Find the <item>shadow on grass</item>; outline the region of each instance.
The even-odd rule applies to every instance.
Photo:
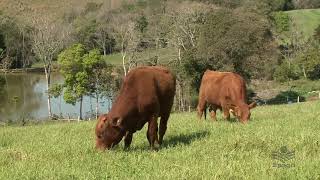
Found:
[[[225,121],[227,121],[231,123],[240,123],[240,121],[235,117],[231,117],[229,118],[231,119],[227,120],[222,119]]]
[[[164,138],[164,142],[163,143],[162,148],[174,147],[178,145],[188,145],[192,143],[193,141],[204,138],[210,134],[208,131],[201,131],[199,132],[193,132],[189,134],[181,134],[173,136],[170,136],[166,138]]]
[[[170,136],[165,136],[163,142],[163,143],[158,150],[169,148],[172,148],[178,146],[186,146],[190,144],[194,141],[204,138],[210,134],[209,131],[202,131],[198,132],[192,132],[188,134],[182,134]],[[126,149],[122,148],[124,147],[122,146],[117,145],[116,147],[112,148],[113,150],[120,151],[132,152],[137,151],[152,151],[149,145],[149,144],[150,143],[146,144],[135,146],[133,141],[130,148]],[[145,139],[146,141],[148,140],[146,139]]]

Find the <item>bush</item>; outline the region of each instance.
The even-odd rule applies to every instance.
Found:
[[[307,51],[297,58],[298,63],[301,70],[305,75],[306,77],[312,80],[320,79],[320,49],[316,47],[313,47],[307,50]]]
[[[279,82],[285,82],[291,80],[295,80],[299,79],[299,73],[297,73],[296,66],[293,64],[292,63],[290,64],[287,62],[283,62],[281,65],[276,68],[274,75],[274,79]]]
[[[288,14],[281,11],[279,12],[275,12],[273,16],[277,32],[279,33],[286,32],[290,30],[290,19]]]

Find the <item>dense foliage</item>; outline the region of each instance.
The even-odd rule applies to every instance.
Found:
[[[112,86],[106,87],[105,84],[110,83],[111,85],[112,79],[111,73],[113,68],[105,62],[102,58],[99,51],[95,49],[91,50],[88,53],[82,44],[75,44],[70,47],[59,54],[58,61],[60,67],[60,71],[65,79],[63,87],[64,87],[63,95],[64,99],[67,103],[74,104],[78,101],[80,102],[80,117],[82,120],[82,106],[83,96],[88,95],[95,95],[98,100],[98,94],[104,94],[102,88],[105,91],[113,91]]]

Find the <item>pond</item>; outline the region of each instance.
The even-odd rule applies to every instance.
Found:
[[[47,103],[46,82],[45,75],[42,73],[18,73],[14,74],[1,74],[6,80],[6,84],[3,91],[0,95],[0,121],[12,121],[24,119],[41,120],[47,119],[48,115]],[[56,98],[52,98],[51,102],[52,108],[52,113],[59,116],[61,115],[65,118],[77,118],[79,115],[79,103],[73,105],[65,103],[62,96]],[[83,118],[87,118],[92,117],[95,113],[96,101],[94,97],[85,96],[83,100]],[[107,112],[111,104],[110,100],[106,98],[99,98],[99,112]],[[63,84],[63,78],[60,74],[56,73],[52,73],[52,77],[51,80],[52,84],[57,83]]]

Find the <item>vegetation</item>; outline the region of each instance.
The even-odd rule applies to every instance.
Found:
[[[177,75],[177,96],[175,104],[175,108],[183,111],[194,106],[202,73],[207,69],[236,72],[245,77],[249,82],[254,79],[275,80],[282,82],[301,79],[307,79],[314,80],[319,79],[319,51],[320,42],[317,37],[319,22],[319,9],[303,9],[319,7],[318,1],[310,0],[305,1],[293,0],[241,0],[233,1],[211,0],[173,0],[167,1],[157,0],[147,1],[143,0],[107,1],[94,0],[89,2],[72,0],[68,2],[43,1],[39,2],[34,0],[11,2],[5,1],[0,6],[4,10],[0,15],[0,62],[2,69],[28,67],[44,67],[48,83],[47,92],[51,89],[50,74],[59,54],[77,44],[82,44],[86,53],[93,50],[102,55],[105,62],[113,63],[112,71],[119,79],[134,67],[145,65],[162,65],[170,68]],[[90,84],[86,91],[91,95],[95,88]],[[51,117],[50,97],[48,93],[48,110]],[[83,73],[83,80],[88,78]],[[77,69],[78,65],[74,64],[73,68]]]
[[[319,102],[257,107],[252,114],[252,120],[246,125],[231,121],[232,122],[223,121],[221,113],[217,122],[197,120],[195,113],[188,113],[172,114],[168,124],[168,130],[164,140],[164,145],[158,152],[150,151],[145,134],[146,128],[134,134],[132,146],[128,151],[123,150],[123,143],[111,151],[97,152],[94,148],[94,133],[95,122],[43,124],[23,127],[0,127],[0,179],[42,179],[46,178],[65,179],[160,179],[228,179],[232,178],[241,179],[319,179],[320,157],[319,130],[320,126],[319,119]],[[279,154],[294,151],[294,155],[282,162],[274,156]]]
[[[4,87],[6,83],[6,81],[4,77],[2,76],[0,76],[0,95],[2,95],[4,91]]]
[[[298,10],[290,11],[286,12],[292,20],[292,22],[291,26],[293,25],[297,26],[297,30],[298,29],[303,33],[305,38],[307,39],[311,37],[314,33],[316,28],[320,25],[320,9],[306,9],[304,10]]]
[[[111,69],[110,71],[111,66],[107,64],[102,58],[98,50],[92,50],[86,53],[84,46],[80,44],[76,44],[71,47],[65,50],[60,54],[58,58],[58,62],[60,66],[60,71],[65,78],[63,87],[66,89],[63,91],[64,99],[66,102],[74,105],[77,101],[80,101],[80,119],[82,119],[82,103],[84,95],[96,95],[97,103],[97,107],[98,105],[99,94],[105,94],[102,92],[108,92],[114,90],[111,86],[107,86],[104,84],[112,84]],[[96,117],[98,114],[98,109],[96,109]]]

